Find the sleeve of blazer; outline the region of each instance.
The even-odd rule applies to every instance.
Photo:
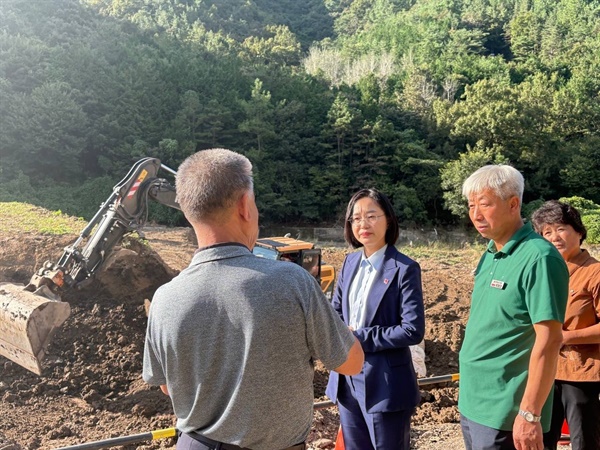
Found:
[[[336,312],[339,314],[340,318],[344,321],[342,305],[342,291],[344,275],[344,269],[346,265],[347,259],[346,257],[339,272],[334,291],[331,303]]]
[[[425,324],[420,265],[413,261],[411,263],[400,268],[398,272],[397,289],[388,289],[384,297],[386,304],[382,303],[378,317],[383,321],[354,331],[365,352],[374,352],[404,347],[417,344],[423,339],[425,331]],[[397,298],[389,298],[391,294]]]

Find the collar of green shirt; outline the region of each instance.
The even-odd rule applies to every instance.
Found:
[[[530,222],[526,222],[522,227],[517,230],[505,245],[504,245],[502,249],[498,251],[493,240],[489,241],[487,248],[487,252],[494,254],[511,254],[519,244],[519,243],[525,239],[529,234],[534,232],[533,228]]]

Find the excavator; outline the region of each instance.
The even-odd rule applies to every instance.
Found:
[[[0,355],[41,376],[46,348],[55,332],[70,315],[69,303],[61,301],[60,294],[66,290],[81,286],[101,268],[113,249],[127,233],[141,229],[147,221],[149,198],[176,209],[180,209],[175,198],[175,188],[165,179],[157,176],[159,169],[175,174],[177,172],[162,164],[157,158],[144,158],[135,163],[124,178],[115,185],[111,194],[80,234],[73,244],[65,248],[58,262],[46,261],[26,286],[0,282]]]
[[[166,179],[158,176],[159,169],[175,175],[176,171],[161,163],[160,159],[147,157],[136,162],[122,180],[114,186],[111,194],[72,244],[66,247],[57,262],[46,261],[32,277],[26,286],[0,282],[0,354],[37,375],[41,375],[47,346],[55,333],[70,315],[70,303],[61,301],[61,294],[70,289],[81,287],[99,271],[115,246],[119,244],[127,233],[141,231],[147,222],[149,199],[170,207],[180,210],[176,197],[175,187]],[[268,238],[262,246],[263,252],[258,256],[267,257],[270,249],[274,251],[272,259],[286,259],[281,257],[291,251],[300,256],[295,262],[309,269],[305,262],[310,258],[319,264],[318,270],[311,271],[326,293],[330,293],[335,275],[332,266],[321,266],[321,251],[309,243],[297,241],[300,245],[293,246],[291,240],[283,240],[287,245],[282,245],[281,238]]]

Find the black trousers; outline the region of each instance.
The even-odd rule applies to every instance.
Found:
[[[515,450],[512,431],[498,430],[475,422],[460,414],[460,423],[466,450]]]
[[[249,450],[230,444],[219,443],[206,438],[197,436],[193,437],[190,434],[178,432],[178,438],[176,448],[178,450]],[[283,450],[305,450],[307,446],[304,443],[295,445]]]
[[[572,450],[600,450],[600,382],[572,382],[556,380],[554,390],[554,398],[551,427],[550,431],[544,435],[544,442],[547,448],[556,449],[557,443],[560,438],[562,425],[565,418],[568,424]]]

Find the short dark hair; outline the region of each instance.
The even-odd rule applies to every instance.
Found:
[[[175,183],[177,192],[176,197],[181,209],[188,220],[193,223],[217,217],[226,209],[235,203],[244,192],[253,191],[252,163],[246,157],[238,153],[222,148],[217,148],[200,151],[186,158],[178,168]]]
[[[363,246],[354,236],[350,220],[352,219],[354,207],[357,201],[363,198],[370,198],[377,203],[379,207],[383,210],[387,220],[388,226],[385,237],[385,242],[389,245],[394,245],[398,239],[399,235],[399,227],[398,220],[396,216],[391,202],[388,197],[376,189],[371,188],[369,189],[363,189],[355,193],[350,200],[348,204],[345,217],[344,236],[346,242],[354,248],[359,248]]]
[[[551,200],[546,202],[532,214],[531,220],[536,231],[541,234],[545,225],[558,224],[570,225],[575,231],[581,235],[580,244],[584,241],[587,235],[587,230],[582,221],[579,211],[574,207],[566,203],[555,200]]]

